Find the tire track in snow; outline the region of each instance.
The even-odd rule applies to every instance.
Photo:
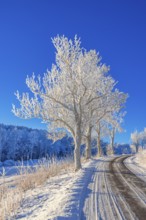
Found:
[[[99,161],[95,170],[95,173],[91,183],[89,184],[88,188],[89,188],[91,192],[89,196],[85,199],[83,212],[84,214],[81,219],[91,220],[121,220],[125,219],[122,211],[117,201],[116,197],[111,189],[109,180],[108,176],[110,175],[109,164],[111,163],[112,157],[111,159],[107,158],[109,159],[104,158]]]
[[[123,162],[128,156],[121,156],[123,157],[109,158],[101,158],[98,162],[93,175],[92,180],[88,186],[90,193],[85,199],[84,203],[83,214],[81,220],[124,220],[135,220],[137,219],[142,220],[146,220],[146,183],[140,179],[134,174],[126,167]]]
[[[110,183],[108,179],[108,174],[107,176],[104,172],[105,180],[105,182],[107,189],[108,194],[110,195],[109,198],[111,202],[111,207],[114,213],[114,217],[117,216],[117,219],[121,220],[125,219],[122,211],[117,201],[116,197],[111,188]],[[115,211],[116,209],[116,213]]]
[[[146,198],[146,183],[140,179],[128,169],[125,165],[123,161],[128,157],[127,156],[116,158],[110,163],[110,169],[112,173],[112,177],[111,182],[113,182],[113,186],[116,187],[116,192],[121,194],[121,195],[125,201],[123,204],[119,201],[119,203],[124,211],[125,207],[128,207],[128,211],[125,214],[126,219],[130,219],[129,218],[128,212],[129,212],[129,214],[133,215],[133,219],[145,220],[146,218],[146,207],[145,200],[143,194]]]

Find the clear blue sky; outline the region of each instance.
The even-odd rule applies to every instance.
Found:
[[[128,142],[130,138],[130,134],[134,129],[142,130],[146,125],[146,34],[146,0],[53,0],[0,0],[0,123],[8,124],[23,125],[35,128],[45,128],[45,125],[36,120],[30,120],[26,121],[15,117],[11,112],[12,103],[16,103],[14,93],[17,89],[21,92],[27,90],[25,83],[26,74],[31,75],[33,71],[36,74],[42,74],[49,68],[54,60],[54,49],[51,43],[51,37],[63,34],[72,39],[76,33],[82,39],[82,46],[88,49],[95,49],[100,52],[104,62],[112,67],[110,73],[119,83],[118,88],[130,95],[126,107],[127,113],[124,125],[126,132],[117,136],[117,141],[124,142]]]

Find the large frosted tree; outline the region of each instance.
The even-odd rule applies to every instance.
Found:
[[[96,51],[92,50],[88,52],[80,46],[80,40],[75,36],[74,41],[70,40],[63,36],[57,36],[52,40],[54,45],[56,49],[56,64],[53,64],[51,70],[46,72],[43,77],[40,76],[36,77],[33,73],[32,77],[27,77],[26,82],[27,86],[33,94],[31,98],[28,93],[24,93],[21,95],[17,91],[16,96],[20,103],[20,108],[13,107],[13,111],[16,116],[21,117],[25,119],[35,117],[41,118],[45,122],[49,124],[50,128],[62,128],[68,130],[72,135],[74,139],[75,145],[74,155],[75,165],[75,170],[79,170],[81,166],[80,157],[80,148],[84,126],[85,117],[87,113],[89,104],[93,103],[101,97],[103,92],[104,84],[105,73],[108,71],[108,67],[105,65],[100,63],[100,59],[99,55]]]
[[[105,76],[109,69],[106,65],[101,63],[101,59],[98,53],[94,50],[87,51],[81,47],[80,39],[75,36],[74,40],[70,40],[64,36],[58,36],[51,40],[56,50],[56,55],[55,64],[53,64],[51,70],[46,72],[43,76],[35,76],[34,74],[30,77],[26,77],[26,83],[32,94],[24,93],[21,96],[18,91],[16,95],[21,107],[17,108],[13,105],[13,112],[16,116],[27,119],[32,117],[41,118],[43,122],[47,123],[49,126],[49,130],[54,131],[57,129],[70,132],[74,140],[75,147],[74,152],[75,170],[81,169],[80,152],[80,147],[87,124],[91,120],[89,116],[89,110],[90,108],[95,115],[95,111],[99,111],[99,105],[103,97],[105,97],[105,88],[112,78]],[[98,103],[96,108],[95,103]]]

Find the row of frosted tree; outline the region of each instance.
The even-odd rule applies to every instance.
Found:
[[[51,40],[56,50],[55,57],[55,62],[50,70],[47,70],[43,76],[35,76],[34,73],[31,77],[27,76],[26,83],[31,93],[22,93],[16,92],[16,97],[20,103],[20,107],[13,106],[13,113],[17,116],[25,119],[34,118],[39,118],[48,125],[49,133],[54,134],[52,138],[59,138],[67,133],[71,134],[73,138],[75,147],[74,152],[75,170],[81,169],[80,148],[82,143],[86,143],[86,157],[88,160],[91,156],[91,139],[92,135],[97,136],[99,157],[101,153],[100,146],[100,140],[102,135],[110,134],[111,140],[111,148],[113,148],[114,139],[116,131],[121,131],[121,127],[120,125],[123,119],[124,114],[123,110],[128,95],[120,91],[116,87],[117,82],[108,74],[110,68],[105,64],[101,63],[101,58],[95,50],[88,51],[82,47],[80,39],[75,36],[74,40],[70,40],[64,36],[58,36]]]
[[[60,157],[64,156],[71,155],[73,151],[73,147],[72,138],[67,136],[66,136],[59,140],[54,143],[52,140],[48,139],[48,132],[44,130],[35,129],[31,129],[26,127],[18,126],[6,125],[0,124],[0,161],[10,160],[14,160],[16,161],[20,160],[38,159],[44,157],[50,157],[48,158],[56,157]]]
[[[138,152],[140,148],[142,149],[146,149],[146,128],[143,129],[145,130],[138,132],[137,130],[132,133],[131,134],[131,141],[133,146],[135,146],[135,149],[136,153]]]

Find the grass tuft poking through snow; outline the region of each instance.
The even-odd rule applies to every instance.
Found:
[[[25,192],[30,189],[34,189],[36,187],[45,183],[48,178],[53,177],[59,174],[63,171],[66,171],[73,170],[73,161],[72,159],[68,159],[60,161],[58,161],[54,159],[51,163],[48,161],[42,161],[37,165],[34,167],[27,167],[23,166],[23,164],[18,168],[19,178],[16,179],[15,184],[12,185],[14,186],[10,186],[5,180],[6,178],[5,174],[5,170],[3,167],[3,171],[1,175],[2,180],[2,184],[0,186],[0,220],[11,219],[11,217],[15,217],[17,212],[17,210],[20,206],[22,201],[25,197]]]

